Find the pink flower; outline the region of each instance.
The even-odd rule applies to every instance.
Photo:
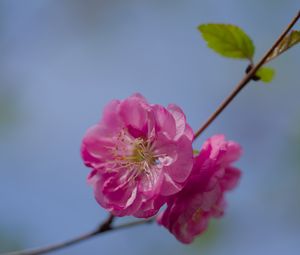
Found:
[[[132,215],[138,217],[149,217],[155,215],[168,197],[177,193],[183,188],[192,169],[193,161],[192,143],[193,137],[193,131],[187,123],[184,113],[175,105],[170,105],[166,108],[160,105],[150,104],[139,94],[135,94],[122,101],[116,100],[111,101],[106,107],[101,121],[89,129],[83,139],[81,151],[84,163],[93,170],[88,177],[88,181],[93,185],[95,197],[100,205],[117,216]]]
[[[241,154],[241,149],[239,145],[231,141],[225,141],[224,135],[215,135],[205,142],[199,154],[194,161],[194,166],[190,177],[184,189],[179,193],[174,196],[168,201],[166,210],[161,214],[157,218],[158,223],[164,226],[180,241],[184,243],[191,243],[195,237],[205,231],[208,225],[210,217],[219,217],[223,215],[225,206],[224,193],[234,188],[239,180],[241,174],[239,170],[231,165],[234,161],[238,160]]]

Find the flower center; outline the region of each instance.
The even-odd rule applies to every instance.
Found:
[[[145,138],[135,138],[128,134],[127,129],[122,129],[117,137],[115,146],[112,148],[112,152],[114,160],[109,162],[113,163],[112,164],[112,169],[116,170],[120,168],[127,169],[132,177],[136,177],[142,174],[151,174],[152,167],[158,164],[159,158],[163,155],[157,155],[153,141],[149,139]]]
[[[192,220],[195,222],[199,222],[201,217],[202,217],[202,209],[200,208],[198,208],[194,213],[192,216]]]
[[[154,163],[155,163],[155,157],[151,149],[151,145],[143,140],[144,139],[137,139],[132,155],[131,160],[132,158],[133,162],[138,162],[147,161],[150,165]]]
[[[139,138],[134,141],[132,155],[128,156],[127,159],[129,161],[135,165],[139,173],[140,172],[145,172],[147,173],[151,167],[152,166],[156,164],[157,157],[155,156],[151,143],[148,141],[143,140],[142,138]]]

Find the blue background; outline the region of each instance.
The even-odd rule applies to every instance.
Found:
[[[86,183],[86,177],[89,171],[82,163],[79,152],[81,140],[87,128],[99,120],[103,107],[113,98],[124,98],[135,92],[140,92],[152,103],[166,104],[175,102],[184,110],[192,127],[196,130],[208,117],[242,77],[248,63],[222,58],[208,49],[196,28],[200,23],[219,22],[239,25],[252,37],[256,45],[256,61],[264,53],[299,9],[299,1],[259,0],[248,1],[228,0],[224,1],[168,0],[109,0],[105,1],[89,0],[32,0],[28,1],[0,0],[0,228],[0,251],[41,246],[70,238],[92,229],[106,217],[106,212],[98,206],[93,197],[92,190]],[[251,255],[256,254],[300,254],[299,238],[300,234],[300,175],[299,162],[300,144],[299,59],[300,47],[296,47],[269,65],[277,69],[276,79],[271,84],[251,83],[201,137],[194,148],[199,148],[204,140],[216,133],[222,133],[243,145],[244,155],[237,165],[242,169],[243,174],[239,187],[228,195],[229,206],[224,218],[212,224],[207,234],[201,237],[192,245],[183,245],[164,229],[154,224],[107,234],[54,254],[207,254]],[[121,218],[116,223],[134,220],[130,218]]]

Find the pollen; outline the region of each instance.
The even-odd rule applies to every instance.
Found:
[[[160,155],[155,155],[155,149],[154,142],[149,139],[139,138],[135,138],[128,134],[127,129],[122,129],[120,133],[117,137],[116,145],[113,149],[112,152],[114,159],[115,165],[114,169],[126,168],[133,173],[132,177],[136,177],[141,174],[151,174],[151,168],[158,163],[158,159]]]

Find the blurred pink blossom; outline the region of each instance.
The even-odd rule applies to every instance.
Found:
[[[164,226],[180,241],[184,243],[191,243],[195,237],[205,231],[208,225],[210,217],[218,217],[223,216],[225,205],[224,193],[234,188],[239,180],[241,174],[239,170],[231,165],[234,162],[239,159],[241,152],[241,148],[237,143],[230,141],[226,141],[223,135],[215,135],[205,142],[198,156],[195,157],[193,170],[186,185],[182,191],[169,199],[166,210],[161,214],[157,218],[158,223]]]
[[[93,170],[88,177],[89,183],[93,186],[96,199],[101,206],[117,216],[132,215],[138,217],[150,217],[157,213],[168,197],[181,191],[191,172],[193,164],[193,153],[192,149],[193,131],[187,123],[185,116],[181,109],[175,105],[170,105],[166,108],[155,104],[150,104],[139,94],[135,94],[124,100],[113,100],[106,106],[101,121],[89,129],[83,139],[81,150],[84,163]]]

